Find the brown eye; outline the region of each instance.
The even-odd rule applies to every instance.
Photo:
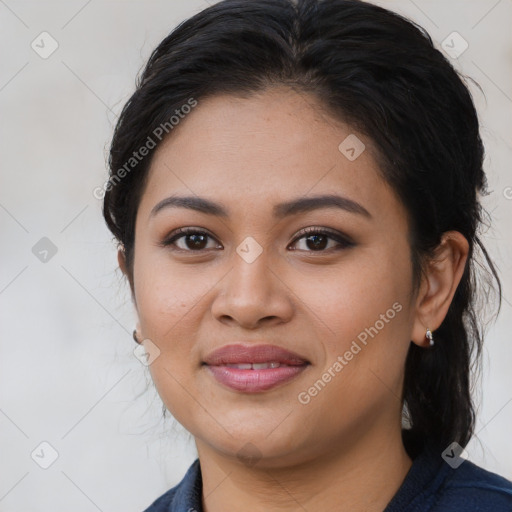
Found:
[[[300,241],[303,241],[303,247],[293,250],[303,250],[307,252],[326,252],[326,250],[332,249],[336,250],[350,247],[354,245],[351,241],[348,240],[339,233],[323,230],[316,228],[309,228],[301,232],[302,236],[296,238],[292,244],[296,244]],[[335,242],[334,245],[329,246],[329,242]]]
[[[210,239],[214,241],[213,237],[206,232],[188,228],[181,228],[164,241],[162,245],[166,247],[173,246],[179,250],[191,252],[197,251],[196,252],[211,248],[219,248],[218,244],[208,245]]]
[[[309,235],[305,238],[305,242],[307,247],[313,250],[321,250],[325,249],[328,244],[329,239],[326,235],[318,234],[313,235]]]

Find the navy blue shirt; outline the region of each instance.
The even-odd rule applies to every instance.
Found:
[[[426,449],[416,457],[401,486],[383,512],[512,512],[512,482],[485,470],[466,460],[455,470],[442,459],[439,451]],[[201,495],[202,491],[202,483],[199,459],[196,459],[190,467],[181,482],[157,499],[145,512],[203,512]]]

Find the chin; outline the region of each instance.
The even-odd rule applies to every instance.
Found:
[[[220,427],[216,430],[217,435],[213,438],[211,429],[203,435],[195,435],[199,452],[201,445],[207,445],[209,450],[213,450],[225,457],[236,459],[243,465],[259,469],[282,468],[303,463],[313,457],[316,451],[312,442],[305,438],[298,432],[292,432],[284,429],[279,432],[269,430],[268,424],[261,428],[256,427],[250,423],[243,423],[238,425],[236,432],[231,436]]]

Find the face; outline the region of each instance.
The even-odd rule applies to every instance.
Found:
[[[142,337],[150,340],[161,351],[149,367],[156,386],[168,410],[194,436],[199,448],[232,457],[251,447],[267,464],[305,461],[334,447],[346,449],[359,439],[400,428],[400,400],[404,366],[414,320],[411,266],[406,212],[390,187],[381,179],[370,139],[328,116],[314,97],[280,86],[245,99],[227,95],[202,100],[155,153],[137,215],[133,275],[134,296]],[[270,344],[293,354],[264,351]],[[214,351],[228,346],[233,349],[215,359]],[[360,146],[354,144],[354,135],[366,145],[359,157]],[[246,366],[252,363],[280,363],[260,366]]]

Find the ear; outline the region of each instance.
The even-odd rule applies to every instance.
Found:
[[[134,288],[132,280],[129,275],[127,267],[126,260],[125,252],[123,246],[118,249],[117,255],[118,263],[121,270],[124,275],[128,281],[130,285],[132,295],[132,299],[135,305],[135,299]]]
[[[428,263],[423,275],[416,303],[416,311],[411,338],[414,343],[420,346],[428,346],[429,342],[426,338],[426,328],[428,327],[435,335],[434,331],[439,327],[445,318],[452,300],[463,274],[468,255],[469,245],[465,237],[457,231],[448,231],[443,234],[441,241],[435,251],[435,255]]]

